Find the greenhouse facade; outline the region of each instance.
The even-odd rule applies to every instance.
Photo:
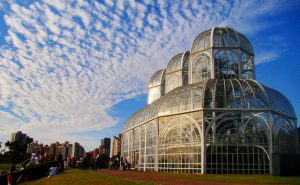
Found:
[[[148,84],[148,106],[132,115],[126,122],[122,134],[121,155],[130,161],[132,168],[143,171],[206,173],[272,174],[272,154],[298,154],[297,120],[293,107],[286,97],[279,92],[256,81],[255,76],[254,54],[251,44],[244,35],[228,27],[216,27],[199,34],[194,40],[191,50],[175,55],[170,61],[165,69],[160,70],[153,74]]]

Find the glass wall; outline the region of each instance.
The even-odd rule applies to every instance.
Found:
[[[206,173],[245,174],[269,174],[271,165],[270,157],[271,153],[280,154],[294,154],[298,152],[297,128],[296,118],[293,108],[289,102],[282,94],[275,90],[264,86],[253,80],[221,79],[214,79],[184,86],[173,90],[130,117],[125,124],[125,129],[122,135],[122,156],[127,158],[132,163],[132,167],[140,170],[151,171],[178,172]]]
[[[122,153],[121,155],[127,159],[127,161],[131,163],[131,167],[137,169],[142,170],[153,171],[155,170],[156,152],[156,142],[157,132],[156,121],[152,121],[141,126],[135,128],[123,134],[122,143]]]
[[[293,154],[299,152],[298,150],[298,146],[297,129],[297,125],[295,121],[295,120],[289,118],[281,115],[275,114],[273,114],[273,118],[274,122],[273,127],[274,146],[273,151],[276,154]]]
[[[122,134],[122,156],[128,159],[131,163],[133,168],[148,171],[211,173],[268,174],[272,165],[271,154],[299,154],[299,148],[297,128],[297,119],[293,107],[286,97],[279,92],[263,85],[255,80],[254,52],[250,42],[244,35],[228,27],[215,27],[199,34],[195,39],[192,45],[191,52],[186,52],[175,55],[169,62],[166,68],[158,71],[152,76],[148,84],[148,106],[130,116],[126,122]]]
[[[239,113],[217,112],[208,112],[206,115],[206,139],[207,147],[206,151],[207,169],[207,173],[240,174],[269,174],[270,162],[269,158],[270,154],[269,147],[269,125],[266,113],[254,113],[256,112],[249,113],[243,112]]]
[[[199,124],[193,119],[189,116],[185,115],[176,115],[178,116],[173,116],[159,119],[159,129],[160,127],[159,136],[159,147],[158,170],[165,172],[186,172],[201,173],[201,139],[200,135],[201,131]]]

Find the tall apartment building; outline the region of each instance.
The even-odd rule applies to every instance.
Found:
[[[19,144],[24,150],[23,152],[27,152],[27,144],[32,143],[33,141],[33,139],[28,136],[24,133],[21,132],[23,131],[19,131],[15,133],[11,133],[11,142],[15,142]]]
[[[83,157],[84,151],[85,153],[84,149],[79,143],[75,142],[72,148],[71,153],[71,157],[76,159],[77,160]]]
[[[109,156],[110,154],[110,149],[111,139],[109,138],[103,138],[105,139],[101,139],[101,146],[99,147],[100,151],[100,154],[105,154]]]
[[[22,131],[18,131],[17,133],[12,133],[11,136],[11,142],[16,142],[20,144],[21,145],[26,145],[26,139],[27,137],[25,133],[22,133]]]
[[[117,154],[121,153],[121,134],[118,135],[120,136],[114,136],[114,137],[112,141],[112,148],[111,157],[114,156],[119,155]]]
[[[44,153],[44,148],[43,144],[38,144],[37,140],[36,142],[32,142],[27,144],[27,153],[37,153],[41,154]]]
[[[64,160],[67,157],[71,157],[72,148],[72,144],[70,144],[67,140],[65,143],[59,144],[56,146],[56,156],[59,156],[57,155],[62,154]]]

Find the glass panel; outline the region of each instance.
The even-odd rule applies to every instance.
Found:
[[[174,116],[167,122],[160,122],[159,145],[159,162],[158,166],[160,171],[169,172],[190,172],[199,173],[201,170],[201,147],[200,131],[197,126],[198,124],[191,118],[184,117],[180,116]]]
[[[153,87],[158,85],[162,85],[162,84],[164,81],[164,76],[165,70],[163,69],[164,70],[160,70],[154,73],[150,80],[148,84],[148,88]]]
[[[210,79],[211,73],[211,68],[210,57],[207,55],[203,53],[199,55],[198,55],[193,62],[192,69],[192,82],[195,83],[206,79]]]
[[[242,70],[241,68],[242,78],[245,79],[254,79],[254,76],[253,61],[252,57],[251,57],[243,52],[241,56],[241,66]]]
[[[206,129],[206,133],[211,133],[213,139],[206,140],[210,144],[206,151],[207,169],[207,173],[225,173],[229,174],[233,173],[246,174],[269,174],[269,155],[268,151],[269,143],[269,135],[268,122],[261,117],[261,113],[247,113],[241,114],[241,113],[211,112],[215,117]]]
[[[176,88],[177,86],[178,88],[181,84],[179,83],[181,82],[180,77],[176,74],[170,74],[172,75],[168,75],[166,78],[166,93],[167,93]]]
[[[238,45],[238,41],[236,36],[233,30],[224,28],[215,28],[213,37],[214,47],[237,47]]]
[[[160,87],[156,87],[149,89],[148,94],[148,104],[149,104],[161,97],[161,94]]]
[[[266,92],[269,100],[270,106],[272,109],[281,113],[285,114],[289,116],[296,117],[295,114],[294,110],[291,104],[284,95],[283,95],[279,92],[273,89],[269,88],[265,86],[264,87]]]
[[[253,55],[253,50],[251,45],[247,38],[243,35],[239,33],[238,32],[239,36],[240,46],[241,47],[251,54]]]
[[[210,48],[211,29],[207,31],[203,32],[198,35],[194,41],[192,45],[192,47],[191,52],[194,53]]]
[[[182,53],[175,55],[170,61],[167,66],[166,71],[167,74],[178,70],[182,69],[183,65],[182,64],[182,57],[183,53]]]
[[[239,67],[237,57],[234,51],[228,50],[214,50],[215,69],[216,78],[221,79],[228,79],[233,78],[238,79],[239,77]]]

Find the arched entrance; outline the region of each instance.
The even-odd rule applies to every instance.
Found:
[[[199,125],[197,122],[190,117],[186,115],[182,116],[176,116],[167,122],[160,125],[159,142],[159,154],[158,167],[159,171],[170,172],[186,172],[201,173],[201,139],[200,135],[201,133]]]

